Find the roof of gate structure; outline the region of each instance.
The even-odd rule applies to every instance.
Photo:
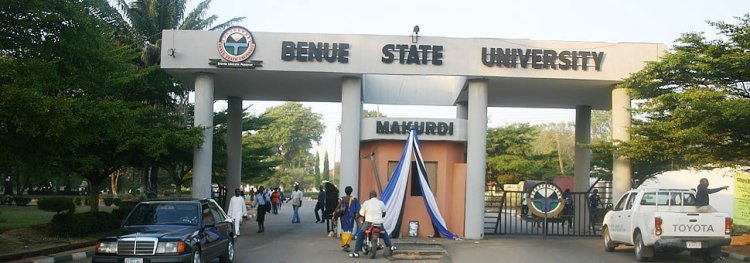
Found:
[[[609,109],[611,105],[611,89],[630,74],[643,68],[646,62],[655,60],[667,49],[663,44],[554,41],[513,39],[456,38],[420,36],[417,43],[413,43],[410,36],[359,35],[252,32],[256,50],[247,61],[262,61],[262,66],[254,69],[219,68],[208,63],[210,59],[221,59],[218,48],[221,32],[211,31],[167,30],[163,32],[161,66],[188,86],[193,84],[195,73],[213,73],[214,79],[215,99],[223,99],[230,96],[239,96],[246,100],[306,101],[341,102],[341,82],[343,77],[362,77],[363,102],[378,104],[447,106],[467,101],[467,80],[485,78],[488,82],[488,106],[498,107],[571,108],[580,105],[589,105],[596,109]],[[331,61],[313,59],[309,46],[326,47]],[[401,54],[412,57],[399,61]],[[584,59],[587,65],[584,71]]]

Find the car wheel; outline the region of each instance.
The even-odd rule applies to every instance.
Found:
[[[650,257],[645,256],[645,251],[647,248],[643,242],[642,238],[641,233],[636,233],[635,240],[634,239],[635,247],[635,253],[636,259],[640,262],[645,262],[650,260]]]
[[[234,249],[233,240],[230,239],[227,244],[226,250],[225,250],[223,254],[220,258],[220,262],[223,263],[229,263],[233,262],[234,254]]]
[[[602,234],[604,242],[604,247],[606,252],[613,252],[615,249],[617,245],[612,241],[607,227],[605,226],[602,232]]]
[[[193,249],[192,258],[192,263],[202,263],[201,252],[199,248],[197,247]]]

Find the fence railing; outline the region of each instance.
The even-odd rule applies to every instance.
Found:
[[[493,195],[491,199],[495,202],[487,202],[485,213],[485,234],[519,235],[568,236],[595,236],[600,234],[601,222],[609,200],[604,201],[597,207],[590,206],[587,192],[571,192],[566,198],[554,199],[539,199],[521,191],[505,191],[500,195]],[[546,209],[550,212],[542,212],[538,210],[530,211],[528,202],[535,202],[539,206],[550,208],[562,206],[562,210],[556,209]],[[486,219],[496,219],[494,227]]]

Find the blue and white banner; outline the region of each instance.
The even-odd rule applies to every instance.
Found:
[[[386,215],[384,219],[384,227],[388,233],[395,233],[396,227],[400,225],[399,223],[404,206],[409,174],[411,170],[411,160],[413,156],[416,161],[418,175],[412,176],[419,176],[419,183],[427,211],[436,229],[445,237],[453,239],[460,239],[459,237],[448,230],[444,220],[439,210],[433,194],[426,179],[427,175],[416,133],[413,129],[408,135],[402,155],[396,168],[382,195],[382,200],[386,206]]]

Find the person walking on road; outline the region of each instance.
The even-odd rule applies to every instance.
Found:
[[[319,192],[317,196],[317,201],[315,206],[314,211],[316,218],[315,224],[316,223],[323,223],[325,219],[321,219],[321,215],[322,217],[325,205],[325,201],[326,195],[322,185],[321,185],[319,189]],[[318,212],[318,211],[320,211],[320,216]]]
[[[242,197],[240,189],[235,189],[235,196],[231,197],[230,202],[228,208],[227,215],[232,219],[235,231],[234,232],[235,238],[240,235],[240,225],[243,219],[243,218],[247,216],[247,208],[245,204],[245,199]]]
[[[341,246],[343,251],[349,252],[350,247],[349,243],[351,239],[354,229],[355,218],[359,213],[361,206],[357,198],[352,196],[353,189],[350,185],[345,188],[345,196],[341,198],[336,210],[342,210],[340,217],[340,223],[342,231],[341,238]],[[356,229],[360,228],[359,221],[358,224]]]
[[[596,225],[596,220],[598,217],[599,211],[599,207],[601,204],[601,199],[598,193],[598,189],[594,189],[590,195],[588,197],[589,215],[590,221],[590,225],[595,235],[596,234],[596,230],[595,223]]]
[[[293,208],[293,212],[292,223],[300,223],[300,218],[298,212],[302,204],[303,193],[300,189],[299,185],[295,185],[294,187],[295,189],[292,194],[291,197],[292,204]]]
[[[280,197],[279,188],[275,188],[272,193],[271,196],[271,200],[272,204],[273,214],[278,214],[278,210]]]
[[[260,186],[255,196],[254,203],[257,208],[257,216],[256,220],[258,224],[258,229],[257,233],[261,233],[264,232],[265,226],[264,228],[265,215],[270,209],[270,201],[267,194],[264,190],[265,190],[263,186]]]
[[[702,213],[712,213],[718,211],[709,204],[709,194],[713,194],[722,190],[726,190],[730,187],[724,186],[719,188],[709,189],[709,181],[705,178],[701,178],[696,191],[696,199],[695,204],[697,208],[697,212]]]

